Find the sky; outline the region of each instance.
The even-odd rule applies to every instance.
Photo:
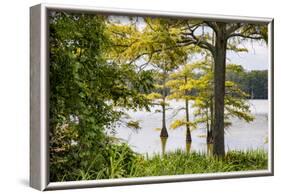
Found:
[[[260,43],[255,41],[251,43],[249,42],[248,42],[244,44],[245,48],[247,48],[248,52],[241,53],[237,53],[230,51],[227,52],[227,63],[232,63],[241,65],[247,70],[264,70],[269,68],[268,48],[266,44],[267,43]]]

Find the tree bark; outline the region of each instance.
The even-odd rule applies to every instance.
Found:
[[[192,141],[190,129],[189,120],[189,103],[187,99],[185,100],[186,116],[186,123],[187,121],[186,128],[186,141],[187,143],[191,143]]]
[[[218,29],[216,33],[215,47],[214,58],[214,124],[213,135],[214,141],[213,154],[216,156],[221,157],[225,155],[224,138],[224,107],[225,85],[225,76],[226,48],[227,44],[226,29],[226,25],[225,23],[221,23],[217,22]]]
[[[164,68],[164,73],[163,71],[164,77],[163,82],[163,86],[162,97],[163,95],[162,104],[163,102],[162,107],[162,127],[160,135],[160,137],[166,137],[167,139],[168,135],[168,132],[166,126],[166,104],[165,104],[167,94],[166,96],[166,75],[167,73],[165,69]]]
[[[189,122],[190,121],[189,118],[189,103],[188,99],[185,99],[185,105],[186,119],[186,123],[187,121],[186,126],[186,143],[191,143],[192,141]],[[185,89],[185,93],[186,97],[188,95],[188,91],[186,90]],[[187,83],[187,77],[185,77],[185,83]]]
[[[213,99],[211,96],[210,103],[210,123],[209,130],[207,132],[207,142],[208,144],[212,144],[213,142],[213,135],[214,121],[213,123],[214,119],[214,112],[213,114],[214,110]]]
[[[162,127],[160,135],[160,137],[168,137],[168,134],[166,126],[166,112],[165,101],[165,97],[163,98],[162,113]]]
[[[206,141],[208,144],[209,141],[210,127],[209,121],[208,108],[206,110],[206,127],[207,131],[206,129],[207,133],[207,137]]]

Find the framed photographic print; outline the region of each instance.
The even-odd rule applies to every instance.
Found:
[[[30,99],[31,103],[30,114],[30,186],[40,190],[45,190],[169,182],[273,175],[273,18],[264,18],[166,12],[156,11],[115,9],[64,5],[40,4],[30,8]]]

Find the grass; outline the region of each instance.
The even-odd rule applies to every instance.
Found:
[[[124,143],[125,144],[114,145],[108,148],[105,155],[96,156],[94,161],[93,159],[86,169],[77,168],[73,168],[65,174],[57,181],[86,180],[105,179],[139,177],[172,175],[195,174],[209,173],[224,172],[245,171],[258,170],[267,169],[268,161],[268,152],[261,150],[237,151],[231,151],[227,153],[225,157],[219,159],[203,153],[198,153],[194,152],[188,153],[181,150],[166,153],[163,155],[158,154],[151,157],[140,155],[132,151],[128,145]]]
[[[164,155],[165,156],[156,155],[149,159],[140,158],[135,165],[137,166],[136,170],[134,174],[135,177],[148,176],[176,175],[189,174],[207,173],[224,172],[243,171],[256,170],[267,169],[267,165],[268,161],[266,152],[261,150],[257,150],[253,151],[248,151],[244,152],[240,151],[234,151],[228,152],[224,158],[220,159],[200,153],[186,153],[182,151],[171,152]]]

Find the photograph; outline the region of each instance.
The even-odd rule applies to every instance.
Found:
[[[269,104],[268,95],[268,77],[270,65],[268,61],[268,25],[252,23],[209,21],[195,19],[83,13],[77,12],[61,11],[50,11],[48,15],[49,35],[49,82],[50,86],[49,103],[49,125],[50,181],[53,182],[159,176],[264,170],[268,169]]]

